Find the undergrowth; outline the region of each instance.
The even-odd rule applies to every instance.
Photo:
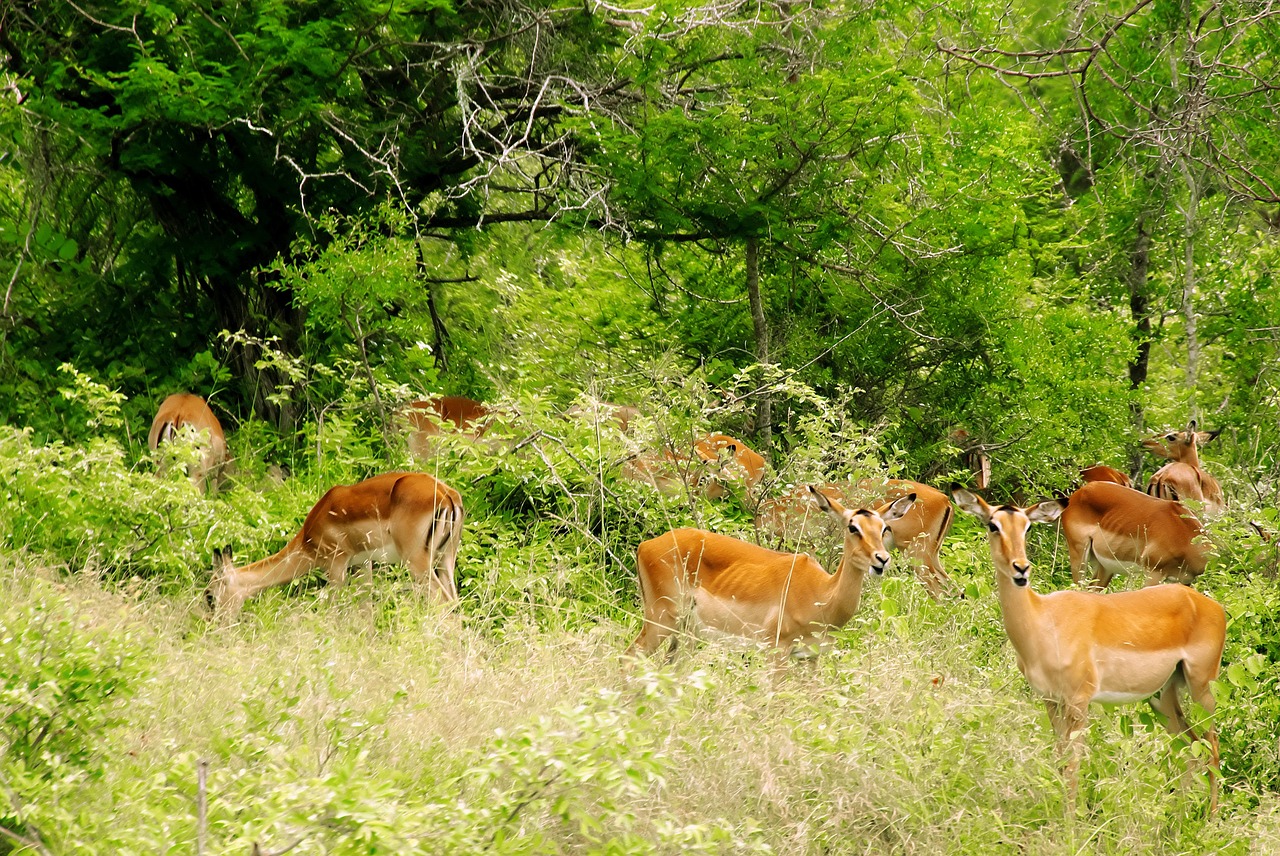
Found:
[[[243,561],[279,549],[326,486],[370,475],[362,458],[345,462],[324,443],[279,483],[240,445],[240,465],[221,493],[203,497],[180,474],[156,478],[154,458],[118,439],[40,445],[24,432],[0,427],[0,531],[6,563],[0,574],[0,728],[5,846],[31,853],[438,853],[1242,853],[1280,843],[1277,746],[1280,596],[1261,542],[1231,536],[1249,508],[1214,526],[1221,548],[1201,586],[1226,606],[1231,622],[1215,718],[1223,746],[1223,806],[1217,818],[1206,817],[1207,785],[1187,744],[1169,738],[1144,707],[1094,708],[1082,771],[1080,807],[1071,815],[1045,710],[1018,672],[1001,623],[985,536],[972,520],[957,520],[942,557],[966,598],[934,602],[901,562],[866,592],[861,611],[819,659],[778,668],[755,648],[710,641],[664,662],[629,663],[621,655],[640,627],[633,565],[636,542],[675,525],[700,525],[754,539],[749,495],[714,504],[691,494],[662,496],[617,474],[634,443],[677,445],[698,431],[694,405],[640,425],[639,440],[560,418],[554,404],[526,396],[508,403],[519,418],[500,449],[449,440],[432,462],[413,462],[392,442],[382,469],[429,468],[460,488],[469,511],[459,561],[461,600],[452,610],[427,603],[401,568],[378,568],[372,583],[331,590],[314,579],[267,591],[249,603],[237,623],[209,622],[199,609],[213,549],[230,544]],[[775,492],[796,481],[902,473],[873,441],[842,443],[819,420],[805,428],[804,445],[767,483]],[[1070,584],[1059,543],[1049,529],[1031,543],[1040,591]]]

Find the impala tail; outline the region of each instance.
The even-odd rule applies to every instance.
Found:
[[[456,600],[458,596],[456,584],[456,559],[461,540],[465,513],[462,504],[452,494],[437,494],[437,509],[427,534],[425,543],[431,566],[436,568],[436,579],[440,589],[446,600]]]

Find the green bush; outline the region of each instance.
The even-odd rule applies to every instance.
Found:
[[[134,634],[117,626],[96,626],[77,612],[74,601],[61,594],[52,584],[32,579],[21,585],[7,585],[0,606],[0,778],[5,800],[0,805],[0,824],[21,838],[52,844],[72,818],[80,789],[93,788],[103,774],[111,728],[124,720],[121,701],[129,696],[141,676]]]

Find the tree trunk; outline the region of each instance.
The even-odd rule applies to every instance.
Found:
[[[771,447],[771,398],[767,388],[767,368],[770,358],[769,335],[759,283],[759,239],[755,236],[747,238],[745,254],[746,282],[754,328],[756,357],[761,370],[759,374],[760,386],[757,392],[756,433],[763,452]]]
[[[1138,217],[1135,225],[1136,235],[1130,255],[1130,267],[1127,278],[1131,313],[1134,323],[1132,337],[1136,348],[1128,367],[1131,393],[1130,402],[1131,422],[1135,437],[1142,437],[1145,431],[1141,390],[1147,379],[1151,344],[1151,322],[1148,280],[1149,268],[1149,255],[1151,240],[1143,214]],[[1144,458],[1142,446],[1135,444],[1131,447],[1130,474],[1136,484],[1140,484]]]
[[[1183,302],[1184,329],[1187,350],[1186,381],[1191,419],[1199,419],[1197,391],[1200,349],[1198,338],[1195,290],[1196,284],[1194,255],[1200,193],[1199,183],[1184,158],[1180,163],[1188,193],[1187,205],[1182,211],[1184,217]]]
[[[427,290],[427,303],[434,334],[434,358],[442,373],[448,374],[448,360],[447,353],[449,342],[449,335],[439,311],[439,295],[440,283],[427,277],[425,260],[420,238],[417,242],[417,271]]]

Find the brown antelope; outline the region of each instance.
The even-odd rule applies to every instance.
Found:
[[[489,427],[489,420],[494,411],[482,403],[462,396],[438,396],[433,398],[411,402],[405,412],[410,429],[408,441],[411,455],[418,460],[427,460],[435,453],[436,439],[445,429],[478,440],[483,436]]]
[[[1178,696],[1184,687],[1210,717],[1216,707],[1210,684],[1217,676],[1225,643],[1225,610],[1212,599],[1188,587],[1171,584],[1108,594],[1070,590],[1040,595],[1029,587],[1025,536],[1032,522],[1050,522],[1064,512],[1061,500],[1042,502],[1028,508],[989,505],[979,496],[954,484],[952,491],[957,506],[986,523],[1003,622],[1021,673],[1044,699],[1061,749],[1069,749],[1067,775],[1069,804],[1074,806],[1081,749],[1090,702],[1119,703],[1147,700],[1171,734],[1199,739],[1184,715]],[[1218,736],[1210,723],[1204,736],[1211,754],[1210,807],[1213,812],[1217,804],[1219,757]]]
[[[601,424],[605,421],[613,421],[620,432],[627,435],[630,431],[631,422],[641,415],[638,408],[628,405],[619,405],[608,402],[592,400],[585,404],[576,404],[570,407],[564,412],[564,417],[572,419],[590,419],[593,424]]]
[[[1096,578],[1089,579],[1090,586],[1105,589],[1115,574],[1136,565],[1146,573],[1146,585],[1154,585],[1168,579],[1189,583],[1205,571],[1210,547],[1201,540],[1201,524],[1191,511],[1180,503],[1156,498],[1109,482],[1089,482],[1071,495],[1061,516],[1063,533],[1067,544],[1074,582],[1080,583],[1093,565],[1097,568]]]
[[[1151,475],[1146,488],[1146,494],[1170,500],[1201,502],[1207,515],[1217,516],[1225,512],[1226,504],[1220,484],[1199,465],[1198,446],[1216,438],[1221,431],[1198,431],[1196,421],[1192,419],[1184,432],[1172,432],[1142,440],[1143,447],[1156,456],[1170,461]]]
[[[1118,484],[1128,488],[1132,488],[1132,481],[1126,473],[1101,463],[1081,469],[1080,474],[1081,481],[1086,483],[1093,482],[1108,482]]]
[[[828,498],[847,504],[858,505],[873,502],[889,502],[913,492],[917,500],[908,513],[888,523],[890,532],[885,538],[886,547],[902,551],[911,559],[919,579],[936,600],[955,589],[940,560],[940,547],[950,528],[954,515],[949,497],[936,489],[914,481],[894,479],[865,479],[855,483],[817,485],[816,490]],[[832,527],[829,516],[817,513],[810,489],[801,487],[781,497],[764,501],[759,506],[755,520],[757,528],[775,538],[779,548],[785,542],[809,544]]]
[[[399,472],[376,476],[353,485],[338,485],[327,491],[308,514],[302,526],[285,547],[272,556],[239,568],[233,566],[229,554],[221,553],[214,557],[220,564],[206,593],[206,600],[215,612],[234,616],[246,600],[268,588],[291,581],[322,567],[331,586],[343,586],[351,563],[379,561],[407,563],[416,584],[426,585],[432,598],[447,602],[457,599],[455,568],[465,512],[458,492],[428,474]]]
[[[866,572],[881,576],[891,560],[883,541],[888,523],[908,512],[916,499],[911,493],[878,510],[850,509],[814,490],[814,500],[822,511],[838,519],[844,530],[844,554],[838,570],[831,576],[810,555],[781,553],[723,535],[696,529],[677,529],[641,543],[637,550],[637,565],[644,616],[643,629],[628,652],[652,653],[670,639],[674,651],[679,612],[690,603],[697,623],[703,627],[768,643],[781,651],[815,648],[827,631],[843,627],[858,610]]]
[[[722,433],[710,433],[697,441],[695,449],[699,457],[708,462],[720,461],[725,475],[731,480],[741,482],[747,495],[751,496],[764,478],[765,464],[764,458],[740,440]]]
[[[660,493],[670,496],[700,494],[712,499],[722,498],[725,494],[722,474],[718,462],[709,462],[699,457],[685,457],[668,451],[661,454],[647,453],[632,455],[623,462],[619,474],[622,478],[651,486]]]
[[[741,483],[749,493],[763,478],[764,462],[762,457],[733,438],[723,434],[708,434],[696,442],[692,455],[686,456],[667,450],[661,453],[644,453],[633,455],[623,463],[620,474],[623,478],[651,485],[661,492],[669,495],[681,492],[701,494],[711,499],[721,499],[729,495],[731,483]]]
[[[148,438],[148,446],[154,452],[162,442],[169,443],[187,433],[195,432],[194,442],[200,450],[200,460],[189,472],[190,479],[198,491],[205,491],[207,478],[216,488],[227,460],[227,449],[224,432],[220,423],[204,399],[197,395],[181,393],[168,396],[162,403],[152,423]],[[184,433],[184,428],[192,430]]]

